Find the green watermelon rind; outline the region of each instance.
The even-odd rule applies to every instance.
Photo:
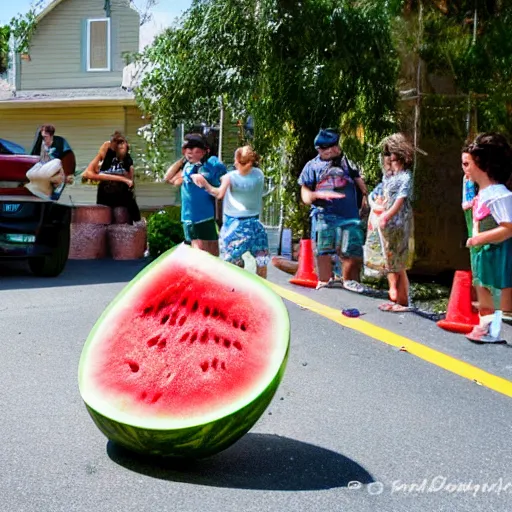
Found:
[[[203,458],[216,454],[232,445],[250,430],[261,417],[271,402],[277,390],[284,373],[288,357],[289,349],[279,371],[273,380],[259,397],[241,409],[221,419],[193,427],[173,430],[165,430],[145,429],[120,423],[99,413],[86,404],[86,407],[94,422],[103,434],[110,440],[132,451],[143,454],[176,458]]]
[[[287,310],[281,298],[265,284],[264,280],[230,264],[230,270],[238,273],[246,280],[252,280],[260,290],[264,287],[266,294],[273,299],[273,305],[283,313],[283,329],[279,337],[286,346],[285,354],[278,369],[272,379],[261,392],[241,408],[236,408],[212,420],[197,424],[167,428],[155,427],[150,418],[138,425],[120,421],[115,418],[116,410],[109,411],[109,415],[94,406],[87,390],[87,384],[83,381],[84,369],[91,347],[89,341],[93,339],[103,322],[137,283],[163,260],[183,245],[179,245],[169,250],[141,271],[117,296],[104,311],[91,331],[85,343],[79,365],[79,389],[87,409],[97,427],[110,440],[133,451],[145,454],[185,458],[200,458],[215,454],[233,444],[252,428],[267,408],[276,392],[285,370],[288,358],[290,343],[290,326]]]

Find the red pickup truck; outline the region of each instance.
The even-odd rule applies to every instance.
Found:
[[[26,259],[33,274],[38,276],[51,277],[59,275],[64,269],[68,258],[70,238],[71,206],[53,201],[46,201],[35,196],[24,186],[27,182],[26,173],[40,158],[22,153],[19,145],[0,140],[0,259]],[[62,159],[64,170],[67,175],[74,175],[76,163],[74,155],[71,150]]]

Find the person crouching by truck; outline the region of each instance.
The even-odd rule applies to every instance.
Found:
[[[133,161],[129,153],[129,148],[127,140],[120,132],[116,131],[111,137],[110,141],[103,143],[98,153],[89,165],[83,175],[84,178],[99,182],[97,192],[97,204],[107,206],[111,208],[124,207],[128,210],[130,225],[141,220],[140,211],[136,201],[134,190],[134,168]]]

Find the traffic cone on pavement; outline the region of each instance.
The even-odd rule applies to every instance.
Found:
[[[471,299],[472,279],[472,275],[471,271],[456,271],[455,274],[450,295],[446,318],[437,322],[438,326],[449,331],[464,334],[471,332],[474,326],[479,324],[479,316],[477,311],[473,308]]]
[[[300,239],[299,260],[299,266],[296,275],[288,282],[298,285],[313,288],[317,287],[318,277],[315,271],[313,250],[312,245],[312,239]]]

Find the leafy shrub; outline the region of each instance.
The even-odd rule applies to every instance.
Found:
[[[161,210],[153,214],[149,217],[147,225],[148,233],[148,244],[150,256],[153,260],[169,249],[180,243],[184,240],[183,229],[180,220],[180,209],[176,207]]]

